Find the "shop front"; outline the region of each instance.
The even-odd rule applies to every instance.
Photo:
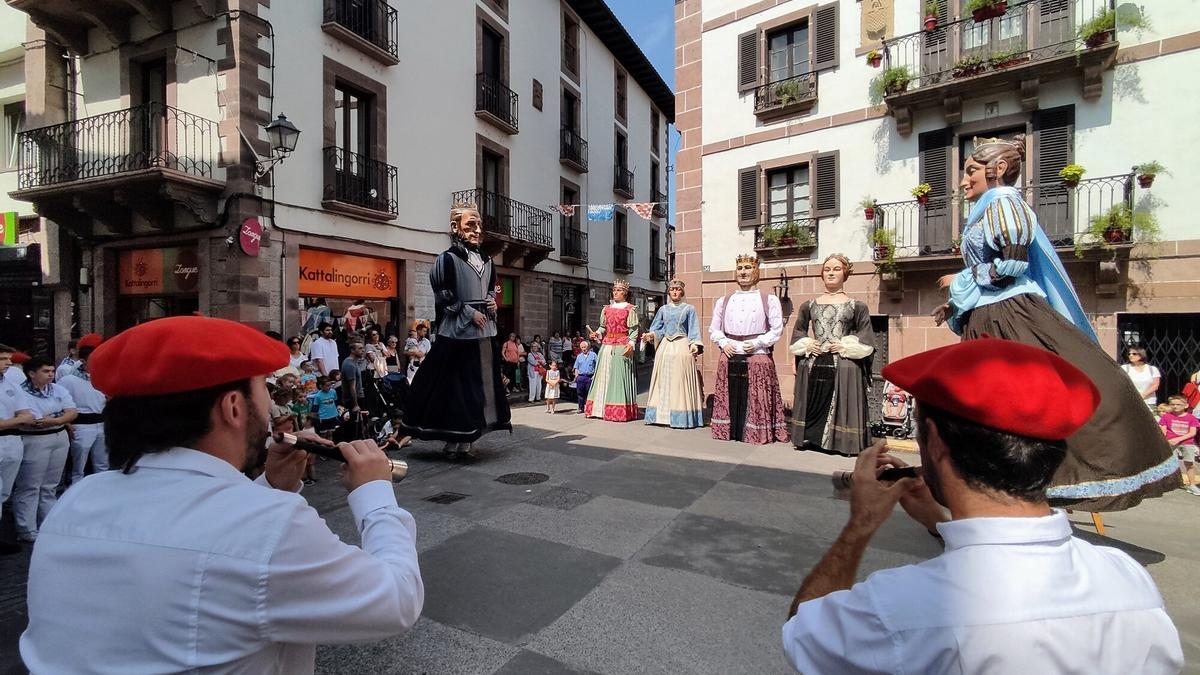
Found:
[[[52,355],[53,331],[52,311],[53,303],[50,291],[42,285],[43,278],[40,261],[41,257],[39,244],[0,246],[0,320],[3,326],[2,342],[33,354]]]
[[[285,327],[289,331],[312,332],[321,321],[336,319],[340,326],[358,330],[365,323],[375,323],[385,327],[385,334],[405,335],[399,329],[401,310],[399,295],[399,272],[396,260],[312,248],[300,247],[299,252],[297,291],[302,300],[300,312],[295,324]]]
[[[191,315],[199,310],[199,288],[202,269],[196,245],[175,247],[123,250],[118,253],[118,266],[116,316],[117,330],[123,330],[153,319],[170,316]]]

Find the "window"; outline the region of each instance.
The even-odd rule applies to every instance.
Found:
[[[579,132],[579,98],[571,91],[564,88],[562,93],[561,122],[562,127],[575,132]]]
[[[616,72],[615,83],[615,104],[616,118],[624,122],[627,118],[627,93],[628,79],[626,73],[621,70],[618,65]]]
[[[503,158],[498,154],[485,149],[482,152],[482,183],[481,188],[486,191],[492,193],[499,194],[503,192]]]
[[[615,134],[615,147],[614,162],[617,167],[622,170],[627,170],[628,166],[627,160],[628,156],[628,143],[626,135],[618,130]]]
[[[564,185],[562,188],[562,204],[567,205],[579,205],[579,192],[573,187]],[[579,225],[579,218],[582,208],[576,208],[572,216],[561,215],[562,221],[562,225],[567,228],[578,229]]]
[[[794,25],[769,34],[767,40],[769,67],[769,82],[776,82],[807,73],[810,69],[808,21],[804,20]]]
[[[650,113],[650,127],[651,149],[653,153],[657,154],[660,149],[659,137],[660,133],[660,117],[657,111],[651,108]]]
[[[789,222],[811,218],[811,197],[808,164],[801,165],[771,171],[767,173],[768,191],[768,222],[773,223]]]
[[[4,123],[4,132],[3,162],[0,166],[0,170],[12,170],[17,168],[19,163],[20,147],[18,135],[24,125],[25,117],[25,109],[24,102],[17,102],[4,105],[3,109]]]
[[[562,70],[573,75],[577,75],[579,68],[579,24],[570,15],[564,14],[563,21]]]
[[[627,214],[617,209],[614,213],[614,241],[616,245],[621,246],[627,245]]]
[[[335,85],[334,96],[335,118],[335,145],[345,153],[352,153],[368,158],[372,156],[371,119],[372,97],[340,82]]]
[[[1023,24],[1026,18],[1021,12],[1005,14],[1000,18],[977,22],[964,22],[962,29],[962,48],[964,52],[985,52],[989,54],[1001,51],[1024,51],[1024,29]],[[969,16],[973,13],[967,8],[969,0],[962,0],[960,16]],[[1042,10],[1044,14],[1049,14],[1056,7],[1047,7]],[[1056,5],[1060,3],[1049,3],[1049,5]]]
[[[481,149],[481,160],[480,188],[482,192],[482,199],[479,205],[484,226],[487,231],[505,233],[502,228],[507,224],[501,222],[501,204],[504,188],[504,158],[500,155],[487,149]]]
[[[651,168],[651,191],[650,195],[651,199],[657,201],[660,193],[659,162],[655,160],[651,160],[650,166]]]
[[[504,82],[503,69],[503,38],[499,33],[485,23],[482,27],[481,53],[482,61],[482,72],[486,75],[498,82]]]

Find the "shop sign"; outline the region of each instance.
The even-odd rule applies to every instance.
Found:
[[[251,257],[257,257],[260,251],[263,228],[257,218],[251,217],[243,221],[239,231],[239,244],[243,253]]]
[[[514,304],[515,296],[515,280],[513,277],[501,276],[497,285],[497,290],[499,294],[496,300],[498,305],[502,307],[509,307]]]
[[[0,221],[0,244],[8,246],[15,245],[19,227],[19,217],[17,212],[4,212]]]
[[[198,287],[201,269],[195,246],[153,249],[126,250],[119,253],[118,293],[124,295],[167,295],[195,293]]]
[[[299,252],[298,293],[303,296],[358,298],[390,298],[398,296],[397,266],[395,260],[356,255],[313,249],[301,248]]]

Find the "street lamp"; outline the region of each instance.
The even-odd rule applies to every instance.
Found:
[[[272,146],[273,156],[267,160],[256,160],[256,177],[261,177],[271,170],[276,164],[280,163],[295,150],[300,130],[281,113],[278,117],[265,127]]]
[[[788,284],[789,282],[786,272],[786,268],[781,268],[780,283],[774,287],[775,294],[782,303],[789,300]]]

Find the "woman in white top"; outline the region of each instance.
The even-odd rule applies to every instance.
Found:
[[[1157,401],[1157,393],[1161,380],[1161,373],[1157,368],[1147,363],[1147,355],[1145,349],[1138,347],[1129,347],[1126,354],[1128,363],[1123,365],[1122,369],[1129,377],[1145,402],[1150,409],[1154,411]]]
[[[546,361],[541,352],[541,348],[539,342],[533,342],[530,346],[530,350],[527,356],[527,372],[529,384],[528,393],[528,402],[540,401],[544,396],[543,385],[543,379],[546,367]]]
[[[287,341],[287,345],[289,349],[289,366],[296,369],[299,372],[301,364],[308,359],[308,356],[301,351],[302,339],[298,336],[292,336]]]

